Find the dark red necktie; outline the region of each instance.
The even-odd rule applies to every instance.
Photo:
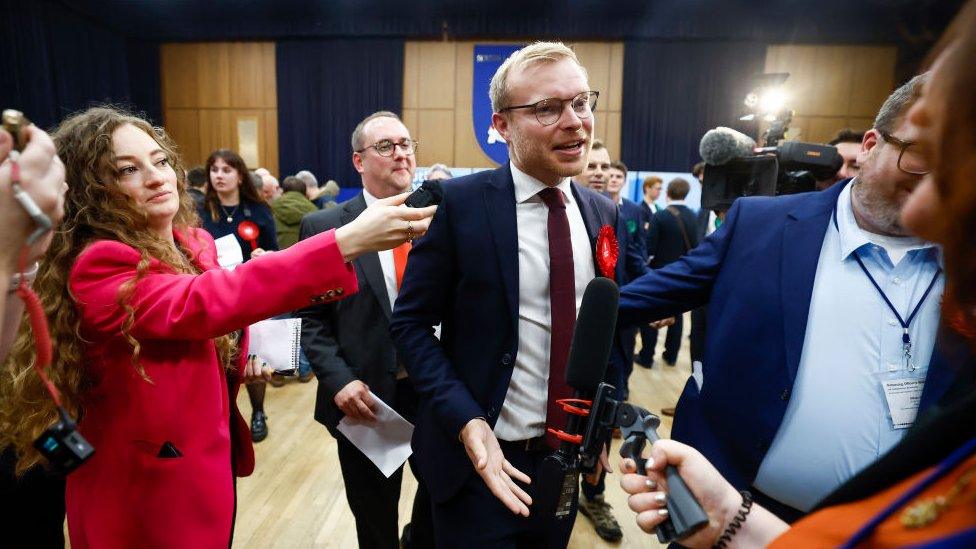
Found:
[[[562,192],[557,188],[546,188],[538,193],[548,208],[547,230],[548,228],[551,320],[551,337],[546,426],[561,430],[565,430],[567,415],[555,400],[573,397],[571,391],[565,380],[566,366],[576,317],[576,297],[574,263],[570,228]],[[554,448],[559,446],[559,439],[546,432],[546,443]]]

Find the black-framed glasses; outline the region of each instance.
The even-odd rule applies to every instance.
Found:
[[[404,138],[397,142],[388,139],[382,140],[372,145],[367,146],[354,152],[361,153],[370,148],[374,149],[378,154],[385,157],[389,157],[393,156],[395,148],[399,147],[405,155],[413,155],[421,142],[407,138]]]
[[[901,171],[907,174],[923,176],[931,172],[926,156],[917,143],[900,139],[886,132],[882,131],[880,133],[884,140],[898,147],[900,151],[897,166]]]
[[[578,118],[583,119],[591,117],[596,107],[599,95],[599,91],[585,91],[569,99],[547,98],[531,104],[506,107],[498,112],[520,109],[531,109],[540,124],[547,126],[554,124],[559,120],[565,108],[565,103],[569,103]]]

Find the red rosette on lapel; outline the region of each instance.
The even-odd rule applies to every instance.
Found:
[[[615,280],[615,270],[619,255],[619,245],[613,228],[608,225],[603,225],[599,232],[596,244],[597,264],[603,277]]]

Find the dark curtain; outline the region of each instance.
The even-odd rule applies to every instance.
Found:
[[[400,0],[321,1],[295,0],[168,0],[58,0],[64,4],[136,36],[164,41],[286,39],[335,37],[437,39],[533,39],[552,38],[565,40],[694,39],[781,42],[839,43],[848,42],[904,42],[904,29],[928,32],[911,32],[916,37],[939,34],[963,0],[766,0],[760,3],[752,0],[594,0],[446,0],[405,4]]]
[[[0,2],[0,106],[20,109],[41,128],[50,128],[71,113],[97,103],[110,102],[119,103],[138,111],[145,111],[159,121],[159,70],[158,51],[154,61],[146,55],[153,66],[146,66],[140,76],[153,75],[148,82],[131,80],[130,50],[125,39],[121,34],[55,3],[38,1],[20,3]]]
[[[154,124],[163,125],[162,106],[162,88],[159,43],[134,40],[129,40],[126,45],[127,49],[127,65],[129,78],[130,96],[130,102],[135,109],[141,112]]]
[[[702,135],[709,129],[720,125],[754,133],[751,124],[745,127],[737,119],[745,113],[742,103],[749,89],[751,75],[763,72],[766,48],[765,44],[750,42],[628,41],[625,45],[622,106],[621,157],[631,170],[688,171],[699,160],[698,147]]]
[[[350,137],[357,123],[374,111],[389,110],[402,115],[404,40],[380,39],[330,39],[314,40],[279,41],[276,46],[280,174],[285,177],[305,168],[313,172],[321,183],[334,178],[342,187],[356,187],[361,185],[359,174],[352,167]]]

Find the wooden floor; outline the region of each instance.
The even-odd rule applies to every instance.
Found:
[[[316,388],[316,381],[305,384],[291,381],[281,388],[268,387],[265,407],[269,420],[270,436],[256,446],[257,467],[253,475],[238,481],[238,512],[234,547],[240,549],[336,547],[353,548],[357,547],[354,522],[346,500],[334,440],[312,417]],[[673,406],[690,373],[687,338],[687,328],[691,323],[686,316],[682,350],[676,367],[656,365],[651,371],[636,365],[630,381],[630,401],[657,413],[665,406]],[[570,543],[571,548],[617,547],[630,548],[661,547],[655,537],[645,534],[637,527],[615,475],[608,476],[606,497],[613,507],[624,532],[623,541],[612,545],[598,537],[589,521],[581,515],[577,519]],[[406,467],[400,504],[400,528],[408,521],[416,482]],[[238,401],[247,418],[250,408],[246,394],[243,390]],[[671,420],[664,416],[660,433],[664,438],[670,434]],[[617,472],[619,441],[615,441],[611,462]],[[663,329],[657,349],[663,349]]]

